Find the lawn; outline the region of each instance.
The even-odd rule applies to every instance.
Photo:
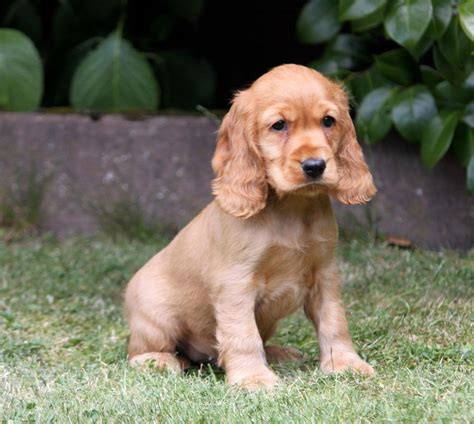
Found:
[[[275,342],[299,347],[310,359],[302,366],[291,365],[274,367],[283,382],[274,393],[247,393],[227,386],[220,371],[209,367],[195,368],[181,376],[153,371],[142,372],[129,368],[126,363],[126,346],[128,331],[122,314],[121,297],[124,286],[135,270],[161,246],[162,242],[116,241],[103,238],[69,240],[61,243],[50,240],[34,239],[8,245],[0,243],[0,416],[3,422],[177,422],[279,422],[342,422],[474,422],[473,359],[473,323],[474,252],[463,254],[401,250],[379,243],[357,240],[341,243],[338,252],[340,267],[346,284],[344,294],[354,341],[362,355],[376,368],[377,375],[372,378],[351,375],[325,376],[318,370],[317,349],[313,328],[301,313],[282,323]]]

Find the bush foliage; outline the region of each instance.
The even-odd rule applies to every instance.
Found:
[[[130,110],[152,111],[165,107],[192,109],[198,104],[211,105],[216,85],[214,70],[207,60],[188,50],[171,50],[163,47],[171,36],[186,27],[186,37],[179,45],[184,46],[192,45],[192,35],[206,0],[161,0],[153,2],[142,0],[47,0],[3,0],[0,7],[0,61],[0,109],[15,110],[32,110],[40,106],[71,106],[77,110],[125,111]],[[296,24],[297,36],[302,43],[324,45],[324,54],[309,64],[325,74],[341,80],[351,93],[357,113],[356,125],[360,138],[371,144],[383,139],[393,127],[409,142],[419,143],[423,163],[431,169],[452,147],[467,172],[467,186],[474,193],[474,0],[310,0],[303,8]]]
[[[205,0],[164,0],[158,1],[94,0],[2,0],[0,7],[0,32],[0,109],[15,110],[33,110],[40,106],[71,106],[77,110],[126,111],[130,110],[153,111],[160,107],[171,107],[183,109],[194,108],[196,104],[210,104],[215,90],[215,76],[212,68],[207,61],[188,50],[163,49],[172,32],[180,28],[187,28],[186,36],[191,38]],[[191,44],[188,38],[184,44]]]
[[[341,80],[351,93],[357,110],[357,130],[360,138],[369,143],[374,143],[384,138],[393,126],[403,138],[410,142],[419,143],[423,163],[431,168],[453,147],[462,165],[466,167],[468,188],[474,192],[474,0],[311,0],[302,8],[297,25],[297,33],[301,42],[314,44],[325,43],[324,55],[309,65],[325,74]]]

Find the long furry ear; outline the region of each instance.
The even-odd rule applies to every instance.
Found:
[[[256,214],[265,207],[268,190],[264,165],[260,153],[256,144],[257,132],[255,127],[253,109],[245,91],[236,95],[229,113],[225,117],[219,130],[216,149],[212,161],[212,166],[216,176],[211,186],[217,202],[224,211],[236,217],[248,218]]]
[[[336,157],[339,179],[337,187],[331,193],[336,199],[345,204],[362,204],[368,202],[375,194],[377,190],[374,184],[372,176],[364,159],[363,153],[361,148],[357,141],[355,129],[348,112],[346,112],[346,116],[343,123],[345,127],[345,134],[339,145],[336,153]]]

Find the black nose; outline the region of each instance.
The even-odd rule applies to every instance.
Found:
[[[326,167],[326,162],[322,159],[317,159],[311,158],[302,162],[301,166],[302,166],[303,171],[308,177],[312,178],[316,178],[320,177],[323,173]]]

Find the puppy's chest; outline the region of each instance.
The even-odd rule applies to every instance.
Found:
[[[282,303],[286,304],[290,310],[302,304],[304,297],[314,283],[314,279],[317,263],[316,255],[311,251],[294,249],[278,246],[268,248],[258,268],[256,278],[258,286],[258,301],[265,304]]]
[[[280,311],[282,317],[290,313],[304,302],[305,297],[316,281],[315,276],[319,268],[332,259],[335,241],[337,237],[337,230],[332,220],[327,220],[313,214],[306,219],[278,218],[279,225],[273,225],[270,238],[267,242],[267,246],[261,255],[256,271],[255,279],[257,283],[258,297],[258,303],[262,306],[266,305],[268,309],[275,309]]]

